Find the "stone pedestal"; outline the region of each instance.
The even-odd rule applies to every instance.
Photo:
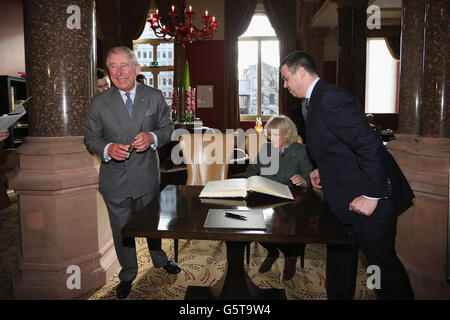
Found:
[[[39,138],[28,137],[28,142],[19,148],[20,169],[12,173],[9,178],[11,188],[15,189],[20,202],[20,225],[21,243],[18,254],[19,269],[14,272],[13,286],[15,299],[67,299],[79,296],[91,290],[101,287],[118,268],[106,207],[98,190],[98,174],[99,162],[85,150],[82,137]],[[69,266],[78,266],[80,271],[80,288],[73,288],[75,283],[74,272]]]
[[[408,272],[416,299],[450,299],[450,287],[446,282],[448,211],[449,195],[448,195],[450,139],[440,138],[429,138],[412,135],[406,135],[398,134],[395,141],[391,141],[387,146],[390,152],[395,158],[401,167],[415,194],[414,205],[399,217],[396,247],[400,258]]]
[[[446,283],[448,258],[449,182],[450,122],[448,103],[448,55],[449,45],[447,33],[449,2],[444,0],[429,1],[413,0],[402,0],[401,64],[399,100],[399,132],[396,136],[397,140],[389,143],[388,148],[398,161],[407,178],[416,196],[415,205],[401,216],[398,223],[397,250],[410,276],[411,282],[417,299],[450,299],[450,285]]]

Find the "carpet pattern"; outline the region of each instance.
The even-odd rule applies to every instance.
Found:
[[[217,282],[222,276],[226,266],[226,247],[224,241],[193,240],[179,240],[179,265],[183,271],[176,275],[167,274],[162,268],[154,268],[148,250],[145,238],[136,238],[136,245],[138,256],[139,273],[133,284],[132,293],[125,299],[132,300],[182,300],[189,285],[203,286],[210,286]],[[246,268],[249,276],[257,286],[262,287],[284,288],[288,300],[326,300],[325,279],[325,270],[326,246],[321,244],[307,244],[305,252],[304,268],[300,268],[300,258],[297,262],[297,270],[294,278],[288,281],[282,281],[282,273],[284,265],[284,259],[282,253],[269,272],[262,274],[257,272],[266,255],[266,250],[256,242],[251,244],[250,264]],[[20,241],[19,233],[17,200],[10,207],[0,211],[0,299],[13,299],[12,289],[11,270],[17,267],[17,252]],[[375,292],[366,287],[367,275],[365,271],[365,258],[360,254],[358,265],[358,272],[355,296],[355,300],[375,300]],[[85,294],[78,299],[101,300],[116,299],[115,289],[119,282],[118,275],[118,270],[104,286],[96,291]],[[173,241],[169,239],[162,239],[163,248],[173,261]]]
[[[136,242],[139,270],[137,278],[133,283],[133,291],[127,299],[134,300],[179,300],[183,299],[188,286],[192,285],[199,286],[210,286],[214,284],[222,277],[226,264],[226,247],[224,241],[195,240],[179,240],[179,265],[182,270],[178,275],[169,275],[162,269],[153,268],[146,242],[144,238],[137,238]],[[300,268],[300,258],[297,262],[297,271],[293,279],[286,281],[282,281],[282,273],[284,265],[284,259],[282,253],[270,271],[261,275],[258,270],[266,255],[266,250],[257,243],[251,243],[250,264],[246,266],[249,277],[259,287],[284,288],[288,300],[326,300],[325,277],[325,268],[326,246],[321,244],[306,245],[304,268]],[[363,265],[364,259],[360,256],[355,296],[355,300],[375,300],[375,293],[366,287],[367,274]],[[80,299],[115,299],[115,288],[119,282],[117,272],[104,287],[94,293],[85,295]],[[169,255],[169,259],[173,259],[173,240],[163,239],[163,248]]]

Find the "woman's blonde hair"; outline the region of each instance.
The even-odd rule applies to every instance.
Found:
[[[265,131],[267,136],[272,129],[279,129],[279,135],[283,140],[287,146],[291,146],[290,145],[297,141],[297,130],[296,126],[292,120],[288,117],[283,115],[277,115],[279,116],[274,116],[269,119],[265,126]]]

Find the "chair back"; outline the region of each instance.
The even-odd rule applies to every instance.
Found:
[[[187,178],[186,185],[204,185],[209,181],[227,179],[228,173],[228,168],[234,147],[234,136],[229,134],[185,134],[180,137],[180,146],[187,169]]]

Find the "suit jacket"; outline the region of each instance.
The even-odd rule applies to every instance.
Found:
[[[291,108],[288,113],[288,117],[293,121],[297,128],[297,132],[302,138],[304,143],[307,143],[305,132],[305,123],[302,111],[302,107],[300,103]]]
[[[131,144],[138,133],[143,132],[153,132],[158,138],[158,148],[169,142],[174,128],[170,116],[170,110],[160,90],[141,84],[137,82],[133,111],[131,120],[118,88],[113,87],[94,97],[84,123],[85,144],[88,150],[102,159],[105,146],[109,143]],[[140,197],[146,194],[156,195],[159,191],[160,175],[158,154],[149,147],[146,151],[138,153],[136,150],[132,152],[129,159],[122,161],[112,160],[108,162],[102,161],[100,168],[99,183],[99,191],[105,196],[112,198]]]
[[[362,223],[375,219],[380,219],[398,213],[401,203],[410,202],[414,196],[400,169],[393,158],[387,151],[379,137],[371,129],[359,104],[353,97],[341,88],[319,80],[316,84],[311,94],[306,123],[306,134],[308,138],[308,146],[311,157],[315,160],[318,168],[325,196],[332,212],[345,224]],[[381,198],[374,213],[369,217],[363,216],[349,210],[349,205],[352,200],[361,195],[377,198]],[[392,210],[392,205],[388,205],[388,198],[393,198],[397,203],[397,210]]]

